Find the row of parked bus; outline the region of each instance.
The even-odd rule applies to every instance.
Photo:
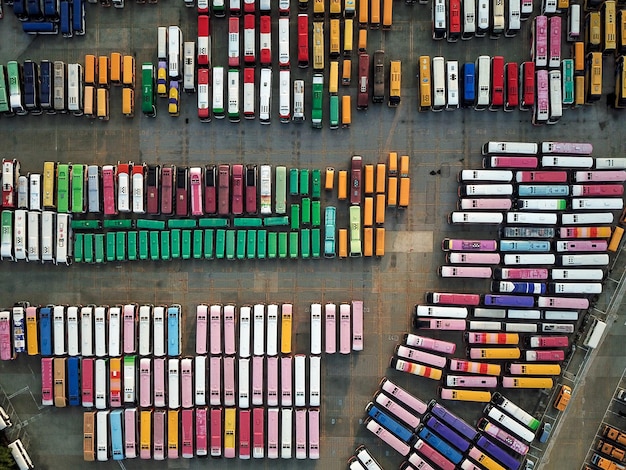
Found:
[[[91,461],[121,460],[134,458],[158,460],[212,456],[217,457],[248,459],[252,458],[287,459],[319,459],[320,436],[319,409],[268,408],[256,407],[250,410],[230,407],[197,407],[193,409],[177,410],[139,410],[133,407],[122,410],[104,410],[84,413],[84,460]]]
[[[45,0],[41,2],[36,2],[25,0],[13,0],[7,4],[12,4],[12,10],[15,15],[22,23],[22,30],[26,33],[35,35],[42,34],[59,34],[59,29],[63,37],[71,37],[74,35],[84,35],[86,31],[85,24],[85,4],[84,0]]]

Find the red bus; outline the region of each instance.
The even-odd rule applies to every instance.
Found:
[[[470,305],[476,306],[480,304],[480,295],[476,294],[450,293],[430,292],[425,293],[425,301],[428,303],[438,304],[457,305],[467,306]]]
[[[512,111],[519,106],[519,75],[518,64],[515,62],[510,62],[505,65],[505,72],[507,89],[506,92],[506,100],[504,106],[504,111]]]
[[[88,358],[83,358],[81,365],[81,383],[82,405],[84,407],[94,407],[94,398],[93,394],[94,386],[94,359]]]
[[[449,0],[449,10],[448,12],[449,16],[448,20],[449,28],[447,36],[447,42],[457,42],[461,34],[461,0]]]
[[[196,445],[196,456],[206,456],[208,453],[207,428],[207,407],[200,407],[195,409],[195,423]]]
[[[492,110],[496,110],[502,108],[504,104],[504,58],[501,56],[494,56],[492,59],[491,71],[492,69],[491,90],[491,103],[489,109]]]
[[[244,176],[243,165],[239,164],[234,164],[232,170],[232,213],[235,215],[242,215],[244,211],[244,203],[243,205],[244,197],[244,180],[243,182]]]
[[[309,25],[308,14],[298,14],[298,67],[305,68],[309,66]]]
[[[239,430],[239,459],[250,459],[251,453],[250,447],[251,441],[250,437],[251,427],[251,414],[250,410],[244,409],[239,410],[239,424],[238,422]]]
[[[357,109],[364,110],[368,108],[369,98],[369,81],[370,65],[369,67],[370,58],[367,53],[360,53],[359,56],[358,69],[359,73],[358,78],[357,105]]]
[[[161,215],[172,215],[173,211],[173,203],[172,205],[173,197],[174,171],[174,167],[170,165],[166,166],[163,166],[161,174]]]
[[[218,407],[211,409],[210,423],[211,433],[211,457],[221,457],[222,453],[222,409]]]
[[[518,171],[515,178],[517,183],[564,183],[568,181],[568,176],[566,171]]]
[[[260,44],[259,48],[260,54],[260,61],[261,65],[266,66],[271,66],[271,17],[268,15],[262,15],[260,18],[260,37],[259,35]]]
[[[205,167],[204,180],[204,212],[209,215],[217,214],[217,199],[216,176],[216,167],[213,165],[208,165]]]
[[[253,418],[253,458],[264,458],[264,408],[260,407],[258,408],[254,408],[252,416]]]
[[[193,458],[194,454],[193,447],[194,433],[193,426],[194,428],[193,415],[193,409],[183,409],[182,412],[182,458]]]
[[[522,62],[520,69],[520,81],[522,84],[522,94],[520,104],[520,110],[529,110],[533,108],[535,100],[535,64],[531,61],[526,62]]]
[[[103,190],[104,214],[107,215],[113,215],[117,214],[117,208],[115,202],[115,171],[113,165],[105,165],[102,170]]]
[[[199,66],[210,66],[210,40],[209,19],[209,15],[198,15],[198,41],[197,62]]]
[[[230,168],[228,164],[223,164],[219,165],[218,174],[218,184],[219,188],[218,199],[219,203],[218,208],[218,215],[229,215],[230,193]]]

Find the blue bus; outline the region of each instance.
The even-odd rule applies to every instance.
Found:
[[[489,456],[498,461],[510,470],[519,470],[521,463],[498,445],[481,436],[476,442],[477,446],[485,452]]]
[[[399,423],[398,421],[387,414],[371,402],[367,405],[366,410],[369,416],[386,429],[401,440],[410,445],[414,439],[414,436],[412,432],[404,426]]]
[[[535,303],[534,297],[530,296],[508,295],[490,294],[486,294],[483,301],[484,305],[489,306],[519,307],[533,307]]]
[[[430,445],[437,451],[443,455],[446,458],[455,464],[459,464],[463,458],[463,454],[459,452],[453,447],[427,428],[422,426],[418,432],[418,436]]]
[[[463,101],[462,99],[463,106],[470,107],[474,106],[475,100],[475,66],[474,62],[464,63],[462,72],[463,78]]]
[[[42,307],[40,310],[39,333],[40,341],[40,350],[42,356],[52,356],[52,340],[51,319],[51,315],[52,311],[51,307]]]
[[[518,185],[517,192],[518,196],[569,196],[569,186],[565,185]]]
[[[41,20],[43,16],[41,11],[40,4],[38,0],[26,0],[26,9],[29,20]]]
[[[69,357],[67,362],[68,374],[67,380],[68,382],[68,397],[70,406],[79,406],[81,403],[80,380],[80,357]]]
[[[452,428],[469,440],[473,440],[478,434],[477,430],[472,426],[471,426],[462,419],[451,413],[444,407],[436,402],[436,400],[431,400],[428,406],[431,414],[436,416],[443,422],[447,424]]]
[[[47,20],[54,22],[59,20],[59,0],[44,0],[44,15]]]
[[[64,37],[72,37],[72,32],[71,13],[70,3],[66,0],[60,2],[60,14],[61,32]]]
[[[546,284],[544,283],[503,281],[492,281],[491,290],[493,292],[507,293],[524,294],[542,294],[546,292]]]
[[[26,21],[28,20],[28,16],[26,8],[26,0],[14,0],[13,3],[13,11],[16,17],[21,21]]]
[[[110,412],[109,416],[110,420],[111,451],[113,460],[124,460],[124,444],[122,434],[122,416],[123,410],[119,409]]]
[[[180,355],[180,344],[181,340],[180,325],[180,312],[181,308],[180,305],[173,305],[169,307],[167,316],[168,320],[167,335],[167,342],[168,356],[175,357]]]
[[[54,75],[52,62],[46,60],[42,60],[39,67],[40,71],[39,101],[40,106],[43,111],[54,113],[53,102],[52,82]]]
[[[58,34],[58,29],[56,23],[48,21],[41,22],[31,21],[27,21],[22,23],[22,28],[25,33],[34,35],[41,34]]]
[[[470,444],[468,441],[447,425],[440,421],[434,416],[427,415],[424,419],[426,420],[426,425],[428,429],[433,431],[440,435],[456,448],[462,452],[468,451]]]
[[[502,252],[549,252],[551,248],[549,241],[544,241],[536,240],[538,241],[524,240],[501,240],[499,246],[499,250]]]
[[[85,35],[85,19],[84,0],[72,0],[72,28],[74,33],[78,35]]]

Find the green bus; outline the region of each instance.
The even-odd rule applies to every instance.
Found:
[[[236,239],[236,255],[237,259],[244,259],[246,254],[246,230],[237,230]]]
[[[300,233],[300,242],[301,258],[310,258],[310,247],[311,233],[310,229],[303,229]]]
[[[198,226],[202,228],[216,228],[225,227],[229,226],[229,220],[222,218],[201,218],[198,222]]]
[[[103,227],[106,229],[132,229],[133,225],[133,219],[105,219],[103,222]]]
[[[58,164],[57,169],[57,211],[61,213],[65,213],[69,212],[69,201],[70,195],[69,191],[70,179],[70,169],[68,164]]]
[[[139,219],[137,219],[136,224],[137,229],[158,230],[165,230],[166,222],[161,220]]]
[[[181,233],[180,229],[172,229],[171,232],[171,255],[172,259],[176,259],[180,258],[181,254]],[[164,235],[170,237],[170,233],[164,232]]]
[[[192,246],[191,237],[192,233],[191,230],[182,230],[182,240],[181,244],[182,250],[182,259],[191,259],[191,244]]]
[[[6,259],[13,260],[13,211],[3,210],[1,214],[1,231],[2,229],[1,238],[1,259]]]
[[[277,226],[288,226],[289,224],[289,217],[287,216],[281,216],[277,217],[268,217],[263,219],[264,226],[268,227]]]
[[[95,237],[95,260],[94,258],[95,263],[103,263],[105,260],[105,234],[96,234]]]
[[[254,259],[256,256],[257,240],[256,242],[257,235],[257,231],[253,229],[247,230],[247,259]]]
[[[312,97],[313,95],[312,104],[312,126],[315,128],[322,128],[322,112],[323,90],[323,75],[319,73],[313,74],[312,89]]]
[[[196,220],[194,219],[170,219],[167,221],[167,225],[169,229],[195,228],[196,226]]]
[[[126,232],[121,231],[116,233],[116,257],[117,261],[126,261]]]
[[[137,231],[128,232],[127,241],[128,260],[133,261],[137,260]]]
[[[336,95],[330,95],[330,129],[338,129],[339,125],[339,97]]]
[[[275,186],[275,210],[276,214],[286,214],[287,207],[286,206],[286,190],[287,178],[286,173],[287,171],[285,166],[277,166],[275,172],[276,183]]]
[[[300,195],[304,196],[308,196],[309,194],[309,190],[310,186],[309,181],[309,170],[307,169],[301,169],[300,172]]]
[[[362,256],[361,229],[361,210],[360,206],[351,206],[349,211],[350,227],[350,247],[349,256],[354,257],[358,257]]]
[[[319,199],[321,196],[321,172],[318,168],[311,171],[312,173],[311,198],[315,199]]]
[[[116,241],[115,232],[106,232],[106,260],[109,262],[114,262],[116,258],[115,250],[116,248]]]
[[[214,229],[204,229],[204,259],[213,259],[214,255],[213,249],[214,243]]]
[[[155,69],[153,63],[147,62],[142,64],[142,104],[141,108],[144,115],[151,117],[156,117],[157,111],[155,104],[156,100],[155,75]]]
[[[139,232],[139,260],[148,260],[148,252],[149,246],[148,235],[149,231],[143,230]]]
[[[84,235],[82,233],[78,233],[74,235],[74,248],[73,253],[74,257],[73,258],[75,262],[79,263],[83,262],[83,239]]]
[[[297,258],[298,256],[298,240],[299,236],[298,232],[290,232],[289,235],[289,252],[290,258]]]
[[[313,258],[320,258],[321,240],[321,230],[318,228],[313,228],[311,232],[311,252]]]
[[[93,263],[94,259],[94,234],[84,234],[83,255],[83,259],[85,263]]]
[[[71,220],[71,226],[72,230],[96,230],[100,229],[102,224],[100,220],[95,220],[89,219],[91,220]]]
[[[310,204],[312,205],[311,222],[312,226],[317,227],[321,226],[321,203],[319,200],[315,200]]]
[[[233,218],[233,227],[261,227],[263,224],[263,219],[261,218],[238,217]]]
[[[300,205],[298,204],[292,204],[291,207],[291,229],[294,230],[298,230],[300,226]]]
[[[215,249],[215,258],[219,259],[223,259],[225,255],[225,246],[226,230],[222,229],[218,229],[216,232]]]
[[[226,259],[231,260],[235,260],[236,240],[236,235],[235,230],[227,230],[226,233]]]
[[[268,258],[276,258],[277,254],[277,243],[278,233],[276,232],[270,232],[268,233],[267,244],[267,254]]]
[[[84,198],[84,188],[86,172],[85,174],[85,165],[79,164],[74,164],[71,168],[71,201],[72,213],[85,213]]]
[[[257,230],[257,257],[260,259],[266,259],[267,239],[267,230]]]
[[[311,221],[311,202],[310,198],[306,197],[303,197],[301,203],[301,221],[303,225],[310,225]]]
[[[5,114],[12,114],[9,104],[8,98],[6,76],[6,71],[4,65],[0,65],[0,113]]]
[[[295,196],[299,194],[299,170],[296,168],[291,168],[289,172],[289,192],[291,196]]]
[[[24,101],[21,89],[23,80],[22,79],[22,65],[16,61],[9,61],[7,64],[7,72],[9,91],[9,107],[11,113],[15,112],[19,115],[26,115],[27,111],[24,107]]]
[[[562,59],[562,105],[573,105],[575,93],[574,92],[574,59]]]
[[[203,234],[202,230],[193,230],[193,259],[202,259],[203,239]]]
[[[287,256],[287,247],[288,233],[286,232],[279,232],[278,235],[278,254],[279,258],[286,258]],[[292,232],[295,233],[297,237],[297,232]]]
[[[161,232],[161,237],[160,242],[161,240],[160,251],[160,260],[168,260],[172,257],[171,255],[170,234],[168,231]]]
[[[154,231],[149,233],[149,245],[150,259],[154,261],[159,260],[160,258],[159,232]]]

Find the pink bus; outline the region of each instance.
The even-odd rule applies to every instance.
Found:
[[[525,355],[525,360],[531,362],[559,362],[564,361],[565,357],[565,352],[562,350],[528,350],[524,351]]]
[[[166,407],[165,392],[165,371],[166,367],[165,362],[165,358],[154,358],[154,407]]]
[[[225,305],[224,308],[224,353],[228,355],[232,355],[236,353],[235,330],[235,305]]]
[[[440,304],[470,306],[476,306],[480,304],[480,295],[476,294],[450,293],[430,292],[425,293],[425,300],[427,303]]]
[[[221,335],[221,312],[222,308],[221,305],[211,305],[210,310],[209,329],[210,327],[210,353],[213,355],[217,355],[222,354]]]
[[[319,436],[320,432],[319,423],[319,409],[315,408],[308,408],[308,431],[309,435],[308,442],[308,449],[309,459],[313,459],[315,460],[320,458],[319,447]]]
[[[270,459],[277,459],[279,455],[279,409],[277,408],[269,408],[267,411],[267,457]]]
[[[501,372],[501,366],[497,364],[483,363],[457,359],[451,359],[449,367],[450,371],[480,374],[499,376]]]
[[[454,264],[491,264],[495,265],[499,264],[501,259],[500,254],[496,253],[471,253],[454,252],[446,254],[446,262]]]
[[[264,370],[264,358],[261,356],[254,356],[252,360],[252,405],[263,405],[263,392]]]
[[[94,359],[88,358],[83,358],[81,362],[80,376],[81,380],[81,386],[82,406],[90,408],[94,406]]]
[[[532,279],[541,280],[548,279],[548,269],[542,268],[496,268],[494,271],[494,278],[506,280],[534,280]]]
[[[210,421],[211,437],[211,457],[221,457],[222,453],[222,407],[216,407],[211,409]]]
[[[469,344],[519,344],[519,335],[515,333],[497,333],[475,332],[465,332],[465,338]]]
[[[532,29],[533,39],[531,55],[535,63],[536,67],[546,67],[548,64],[547,58],[548,52],[548,34],[547,30],[548,24],[548,20],[546,16],[540,16],[535,17]]]
[[[332,354],[336,353],[336,305],[332,303],[327,303],[325,306],[325,352],[328,354]]]
[[[267,406],[278,406],[278,357],[267,357]]]
[[[455,465],[432,447],[419,438],[414,445],[414,449],[416,449],[420,455],[426,457],[429,461],[433,462],[438,469],[443,470],[455,470]],[[416,454],[412,454],[409,458],[409,462],[414,463],[411,459],[411,457]]]
[[[588,252],[597,251],[606,252],[609,243],[605,240],[578,240],[576,241],[556,241],[556,247],[558,252]]]
[[[151,379],[152,375],[151,366],[151,358],[141,358],[140,361],[139,388],[139,399],[141,407],[150,407],[152,404],[152,400]],[[155,359],[156,362],[159,359]]]
[[[399,467],[406,470],[413,470],[417,469],[422,470],[435,470],[432,466],[419,455],[417,453],[413,453],[410,457],[410,464],[408,460],[405,467]],[[478,467],[476,467],[476,470],[482,470]],[[465,470],[466,467],[461,467]],[[470,468],[472,467],[467,467]]]
[[[379,385],[379,386],[383,391],[397,399],[404,405],[421,415],[427,412],[427,404],[425,403],[394,383],[384,376]]]
[[[443,370],[402,359],[397,358],[393,356],[390,362],[390,367],[402,372],[435,380],[441,379]]]
[[[441,368],[445,367],[447,362],[447,358],[443,357],[433,354],[421,351],[417,349],[402,345],[398,345],[395,350],[395,354],[400,357],[408,359],[425,364]]]
[[[614,170],[612,171],[578,171],[574,172],[574,182],[622,182],[626,181],[626,171],[622,170]]]
[[[196,456],[206,456],[208,453],[207,426],[207,407],[199,407],[195,409],[195,426],[196,448]]]
[[[104,215],[113,215],[117,214],[117,207],[115,203],[115,171],[113,165],[105,165],[102,169],[102,181],[103,195]]]
[[[193,409],[183,409],[182,412],[182,423],[181,427],[182,441],[182,458],[193,458],[194,454],[193,442],[194,440],[194,430]]]
[[[295,459],[306,459],[307,455],[307,420],[306,418],[307,412],[305,408],[296,409],[295,416]]]
[[[136,351],[136,335],[135,322],[137,305],[133,304],[128,304],[123,307],[123,346],[124,354],[134,354]]]
[[[391,447],[405,457],[409,453],[410,447],[394,435],[386,430],[375,421],[368,417],[365,422],[368,430],[370,431]]]
[[[363,350],[364,345],[363,344],[363,301],[359,301],[353,300],[352,303],[352,351],[359,351]]]
[[[350,304],[340,304],[340,313],[339,336],[339,352],[342,354],[349,354],[351,350],[350,339],[350,327],[351,319]]]
[[[252,444],[253,448],[253,458],[264,458],[264,446],[265,442],[264,435],[264,408],[259,407],[253,409],[252,417],[253,421],[253,440]]]
[[[405,334],[403,340],[409,346],[430,350],[447,354],[453,354],[456,348],[456,344],[451,342],[429,338],[412,334]]]
[[[235,396],[236,392],[235,387],[235,357],[224,357],[223,362],[223,367],[224,399],[224,406],[235,406]]]
[[[592,197],[596,196],[601,197],[622,196],[624,192],[624,188],[623,185],[615,184],[605,184],[601,185],[572,185],[572,196],[583,196]]]
[[[459,278],[492,278],[492,270],[490,267],[468,266],[440,266],[437,273],[444,278],[456,277]]]
[[[483,158],[483,168],[510,168],[514,169],[521,168],[537,168],[538,164],[538,157],[506,156],[491,156]]]
[[[442,251],[488,251],[492,252],[497,251],[497,242],[494,240],[466,240],[445,238],[442,242]]]
[[[512,206],[512,201],[508,198],[461,198],[457,204],[458,211],[475,209],[480,210],[509,210]]]
[[[422,329],[443,330],[460,331],[464,331],[466,328],[466,324],[465,320],[459,319],[427,319],[429,320],[419,319],[415,318],[413,322],[415,328]]]
[[[564,308],[579,309],[585,309],[589,308],[589,300],[585,298],[552,297],[543,297],[539,296],[537,303],[538,307]]]
[[[250,410],[239,410],[239,434],[238,438],[239,444],[239,458],[244,460],[250,459],[251,453],[251,414]]]
[[[497,386],[497,378],[490,376],[483,376],[479,375],[473,376],[446,375],[446,386],[451,387],[461,387],[484,388],[493,388]]]
[[[165,444],[166,414],[166,410],[156,410],[153,415],[153,460],[165,460]]]
[[[542,142],[541,153],[544,155],[554,154],[559,155],[591,155],[593,152],[593,145],[590,143],[575,143],[553,142]]]
[[[413,431],[416,430],[420,423],[420,418],[394,401],[381,392],[377,392],[374,397],[376,402],[381,405],[388,411],[411,427]]]
[[[533,348],[567,348],[569,345],[569,341],[567,336],[531,336],[528,340],[528,344]]]
[[[485,432],[487,435],[492,436],[498,441],[503,444],[503,447],[507,447],[521,455],[526,455],[529,450],[529,446],[506,431],[485,419],[481,418],[478,423],[477,427]]]
[[[518,171],[516,174],[516,182],[521,183],[556,183],[567,182],[568,179],[566,171],[552,171],[547,170],[543,171]]]
[[[136,438],[137,432],[136,428],[137,418],[137,408],[128,408],[124,410],[124,433],[125,445],[124,452],[125,458],[137,458],[137,445]]]
[[[291,356],[281,357],[281,406],[292,406],[292,358]],[[269,389],[269,383],[268,386]]]
[[[194,393],[193,382],[192,358],[185,358],[181,360],[181,399],[183,408],[192,408],[194,403],[193,397]]]
[[[561,17],[557,15],[549,17],[549,30],[550,34],[549,43],[549,47],[548,68],[558,68],[561,64]]]
[[[207,354],[207,329],[208,305],[198,305],[196,309],[196,354]]]
[[[199,216],[203,215],[203,206],[202,183],[202,169],[199,167],[192,167],[189,172],[190,182],[191,211],[191,216]]]
[[[52,406],[54,402],[53,397],[53,358],[41,358],[42,382],[42,405],[47,406]]]

